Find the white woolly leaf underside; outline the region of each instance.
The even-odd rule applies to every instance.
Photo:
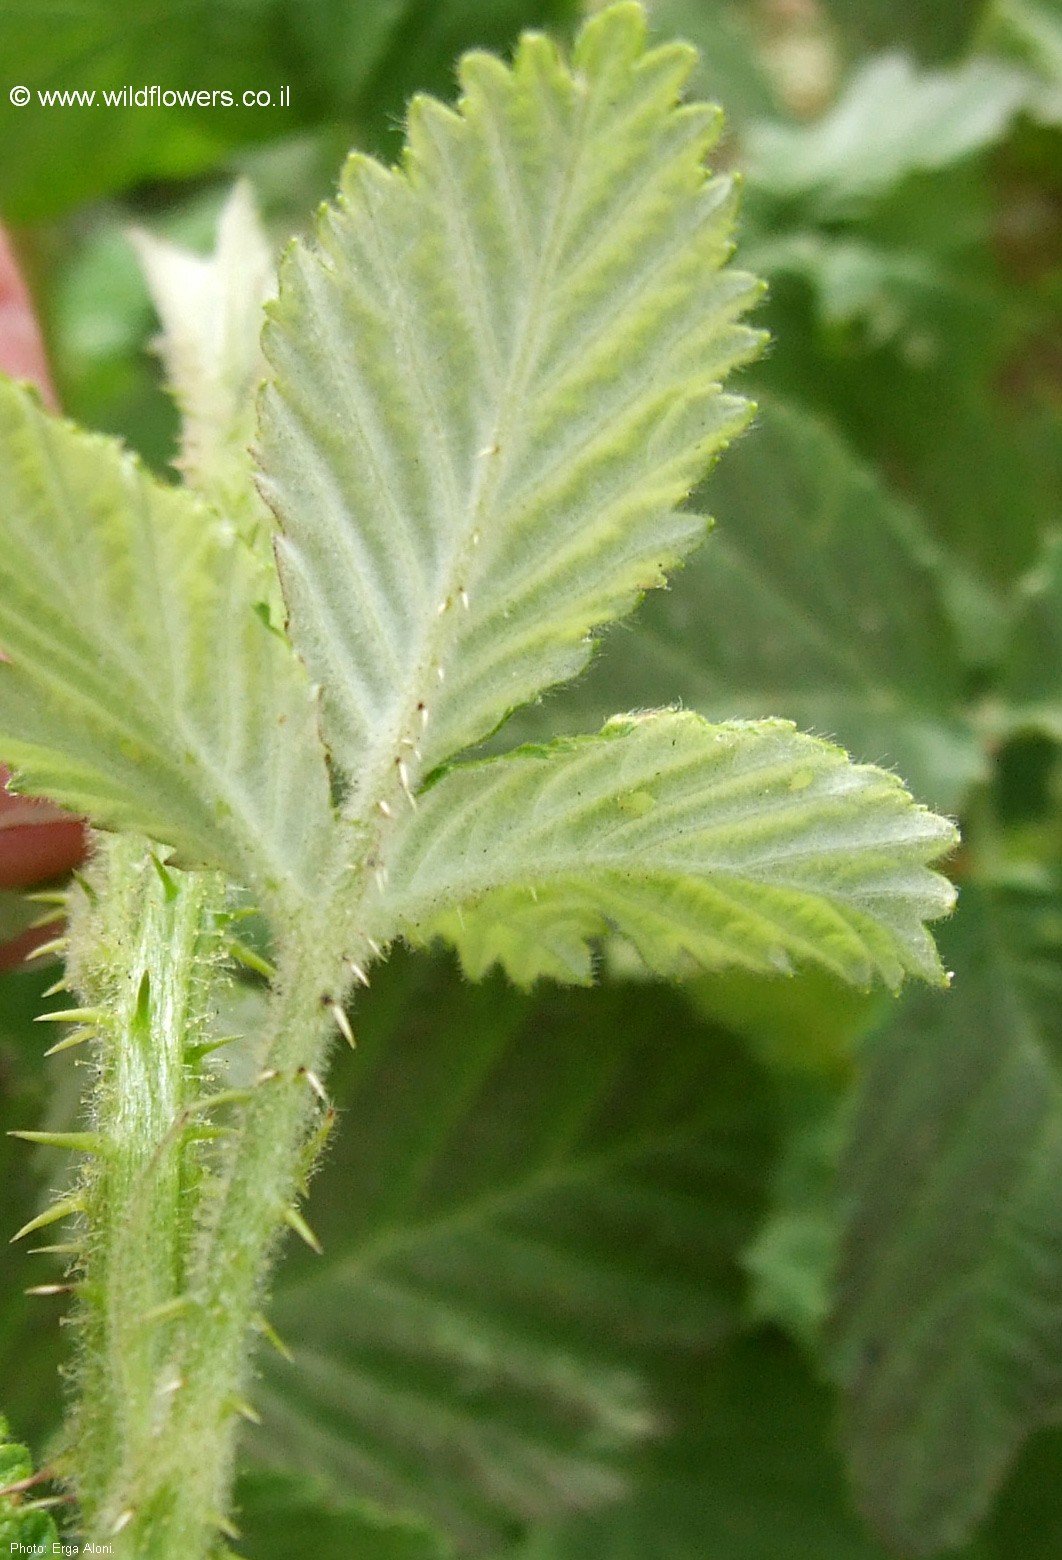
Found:
[[[511,67],[480,53],[462,60],[457,112],[423,97],[411,104],[407,156],[396,170],[357,155],[346,164],[338,203],[323,210],[314,239],[289,250],[264,340],[274,377],[263,398],[260,449],[263,489],[280,519],[278,554],[295,642],[324,690],[326,733],[340,766],[354,781],[351,810],[371,806],[400,758],[412,773],[425,772],[488,734],[510,711],[586,664],[591,630],[625,612],[703,536],[704,520],[677,510],[712,457],[747,421],[748,404],[720,392],[722,375],[754,352],[760,337],[737,321],[759,293],[753,278],[721,268],[731,249],[732,182],[706,175],[703,157],[718,133],[718,111],[677,101],[695,56],[685,45],[647,49],[641,9],[621,4],[586,25],[569,64],[548,38],[525,35]]]

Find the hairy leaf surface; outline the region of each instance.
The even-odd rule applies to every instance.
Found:
[[[289,251],[264,344],[275,375],[262,404],[263,487],[281,522],[278,553],[294,638],[324,692],[327,731],[339,764],[357,779],[356,800],[372,804],[400,756],[415,772],[418,749],[428,769],[485,735],[515,706],[579,670],[590,653],[589,631],[630,608],[702,536],[704,521],[676,510],[712,456],[746,421],[746,403],[720,394],[721,375],[753,352],[759,338],[736,321],[758,294],[752,278],[719,269],[729,252],[733,202],[730,180],[706,177],[703,159],[719,128],[715,110],[676,103],[696,56],[684,45],[646,50],[641,9],[621,3],[586,24],[569,65],[549,39],[525,35],[511,68],[484,54],[464,58],[458,111],[418,98],[411,107],[406,160],[393,171],[357,155],[346,165],[339,204],[324,210],[314,242]]]
[[[0,552],[0,726],[5,757],[16,767],[20,787],[59,801],[104,827],[138,830],[177,847],[189,861],[217,866],[270,896],[286,881],[307,887],[327,835],[330,815],[326,771],[309,686],[292,650],[260,617],[260,571],[233,530],[188,494],[158,483],[114,442],[82,433],[42,412],[31,393],[0,382],[0,465],[6,473]]]
[[[920,993],[872,1043],[841,1177],[851,1197],[844,1230],[834,1335],[847,1402],[846,1436],[859,1504],[892,1548],[913,1555],[932,1555],[970,1536],[1027,1433],[1058,1413],[1062,1395],[1062,1095],[1044,1043],[1050,1039],[1038,998],[1005,948],[999,915],[971,889],[944,945],[955,964],[955,989],[946,1000]],[[1050,1011],[1057,1032],[1057,992]]]
[[[925,866],[956,839],[951,824],[915,805],[894,775],[851,764],[842,750],[799,733],[786,721],[710,725],[694,713],[665,712],[616,718],[598,735],[455,768],[434,785],[397,838],[378,915],[383,936],[399,930],[419,942],[441,934],[458,948],[468,974],[478,976],[497,961],[522,985],[542,975],[584,983],[593,976],[589,942],[616,930],[633,944],[650,970],[664,975],[732,965],[777,974],[807,960],[863,985],[878,977],[897,987],[907,971],[936,981],[941,970],[923,922],[951,908],[951,886]]]
[[[984,773],[984,757],[962,709],[965,669],[944,604],[944,569],[939,551],[913,511],[896,499],[823,421],[773,398],[762,406],[753,435],[733,450],[711,479],[707,490],[720,524],[669,590],[647,599],[629,629],[611,636],[585,678],[515,718],[521,737],[589,729],[619,708],[648,707],[672,697],[713,720],[778,715],[839,742],[860,760],[894,767],[919,798],[946,811],[957,810],[970,784]]]

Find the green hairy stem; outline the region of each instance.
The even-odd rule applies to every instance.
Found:
[[[334,1015],[321,1004],[327,976],[339,977],[320,927],[309,927],[279,970],[246,1085],[235,1085],[210,1065],[228,913],[220,880],[164,867],[141,840],[106,842],[84,890],[73,895],[70,978],[97,1033],[89,1163],[75,1194],[87,1235],[78,1267],[76,1403],[70,1456],[87,1536],[139,1560],[205,1553],[227,1518],[236,1426],[244,1405],[248,1348],[272,1251],[297,1193],[301,1155],[311,1122],[330,1114],[316,1091]]]

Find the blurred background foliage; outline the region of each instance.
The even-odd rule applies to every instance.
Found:
[[[270,1312],[295,1362],[264,1348],[240,1502],[247,1555],[386,1560],[881,1560],[885,1555],[1044,1560],[1062,1553],[1062,514],[1062,7],[1057,0],[655,0],[652,25],[700,47],[699,89],[728,110],[719,160],[746,181],[739,261],[769,278],[770,353],[745,377],[761,414],[699,494],[719,528],[673,585],[610,635],[586,678],[515,720],[499,739],[592,727],[607,712],[677,699],[712,716],[784,715],[900,772],[920,797],[962,819],[961,908],[942,936],[955,990],[893,999],[842,990],[818,974],[773,983],[707,976],[671,992],[616,967],[593,993],[463,986],[446,960],[397,958],[358,1005],[360,1051],[338,1059],[334,1088],[348,1121],[312,1195],[326,1257],[289,1252]],[[525,25],[570,31],[580,8],[566,0],[38,0],[0,0],[0,207],[32,279],[64,408],[86,424],[119,433],[165,473],[176,428],[149,346],[156,326],[125,230],[134,223],[204,250],[232,179],[249,177],[278,248],[328,194],[350,144],[394,156],[411,92],[451,93],[453,57],[470,45],[504,49]],[[0,1399],[16,1434],[45,1456],[56,1422],[62,1335],[23,1252],[0,1244]],[[32,1020],[53,970],[0,975],[0,1114],[11,1127],[69,1119],[80,1079],[67,1060],[46,1063]],[[290,88],[290,109],[13,108],[6,90],[29,88]],[[12,1230],[39,1207],[61,1164],[1,1138],[5,1221]]]

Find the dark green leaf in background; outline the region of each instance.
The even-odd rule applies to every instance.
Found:
[[[386,143],[412,92],[426,88],[450,96],[453,59],[472,43],[505,49],[524,25],[564,28],[575,12],[570,0],[448,0],[430,5],[404,0],[127,0],[6,0],[0,8],[0,55],[6,74],[0,99],[0,214],[8,220],[38,220],[86,199],[145,180],[185,178],[215,167],[235,147],[291,134],[315,123],[346,122],[351,138]],[[40,105],[37,92],[119,90],[230,91],[235,101],[185,107],[130,103],[129,107]],[[26,85],[34,96],[24,107],[9,103],[8,87]],[[243,106],[245,91],[271,93],[269,105]],[[280,102],[280,88],[289,88],[290,104]]]
[[[558,1510],[591,1508],[624,1493],[624,1455],[667,1426],[652,1380],[660,1359],[678,1353],[698,1358],[734,1329],[741,1317],[743,1284],[736,1258],[754,1230],[771,1150],[771,1115],[757,1074],[719,1034],[693,1020],[681,998],[654,984],[573,994],[550,992],[531,1005],[498,980],[463,988],[442,963],[416,965],[403,957],[375,983],[356,1055],[336,1080],[347,1128],[316,1187],[312,1213],[326,1256],[285,1262],[270,1315],[297,1356],[293,1368],[267,1360],[258,1399],[266,1424],[252,1442],[257,1455],[316,1473],[336,1492],[358,1491],[394,1509],[419,1512],[474,1549]]]
[[[859,1506],[883,1537],[904,1555],[928,1555],[965,1540],[984,1513],[1025,1436],[1062,1410],[1062,1096],[1037,1015],[1002,944],[998,911],[968,888],[963,913],[943,940],[956,969],[954,989],[945,999],[911,997],[894,1021],[867,1043],[866,1070],[841,1172],[845,1215],[833,1337],[846,1405],[846,1438]]]

